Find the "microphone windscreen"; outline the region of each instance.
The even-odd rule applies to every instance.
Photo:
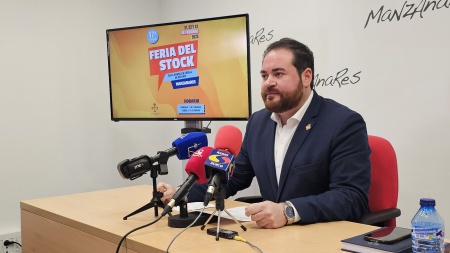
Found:
[[[186,164],[185,171],[186,171],[188,175],[193,174],[197,175],[198,179],[197,178],[196,182],[201,184],[207,182],[208,180],[206,177],[204,164],[213,149],[212,147],[203,147],[199,149],[191,156]]]
[[[217,149],[221,150],[225,150],[229,152],[235,156],[237,156],[240,150],[242,143],[242,133],[237,127],[230,125],[225,125],[220,128],[217,133],[216,136],[214,144],[214,148]]]
[[[206,134],[202,132],[191,132],[189,133],[184,135],[178,138],[172,143],[172,147],[176,147],[177,149],[177,155],[178,159],[182,160],[187,159],[195,152],[202,147],[204,147],[208,146],[208,142]]]

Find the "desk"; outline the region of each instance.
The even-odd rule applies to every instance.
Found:
[[[21,210],[22,244],[24,253],[91,253],[115,252],[118,244],[123,235],[135,228],[149,223],[155,219],[153,208],[135,215],[126,220],[121,219],[126,215],[149,202],[152,197],[152,188],[149,184],[115,189],[24,201],[20,203]],[[341,252],[341,240],[350,237],[370,231],[377,227],[344,221],[323,223],[301,226],[296,225],[288,226],[278,229],[258,229],[253,221],[242,223],[248,228],[245,232],[233,221],[222,218],[220,227],[238,231],[240,235],[263,250],[264,253],[275,252],[310,252]],[[206,235],[206,231],[197,226],[187,230],[176,239],[170,248],[170,252],[257,252],[246,243],[221,238],[217,242],[213,236]],[[170,242],[182,229],[167,227],[167,217],[163,217],[159,222],[130,234],[122,245],[120,253],[165,252]],[[224,207],[229,208],[246,204],[226,199]],[[214,222],[206,227],[216,227]]]

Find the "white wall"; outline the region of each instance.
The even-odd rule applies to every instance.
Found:
[[[159,0],[95,0],[63,1],[45,0],[35,1],[29,0],[13,1],[0,1],[0,106],[1,110],[0,139],[1,182],[0,187],[0,234],[20,231],[20,211],[19,204],[21,200],[126,186],[136,183],[149,183],[150,179],[134,182],[122,179],[116,169],[117,162],[142,154],[156,152],[160,136],[170,139],[177,138],[178,132],[163,131],[162,124],[144,122],[120,124],[110,122],[107,56],[106,52],[106,29],[155,23],[159,20]]]
[[[316,71],[321,79],[335,79],[337,73],[347,69],[347,73],[338,79],[341,83],[346,75],[354,84],[349,83],[341,87],[337,84],[316,87],[320,95],[332,98],[361,113],[367,122],[369,134],[382,136],[391,141],[397,153],[399,169],[399,207],[402,211],[401,217],[397,219],[398,226],[410,227],[410,221],[419,207],[419,197],[436,198],[437,208],[444,220],[450,225],[450,201],[447,195],[448,181],[450,173],[447,157],[450,150],[450,98],[450,75],[448,60],[450,56],[448,25],[450,21],[450,1],[439,1],[439,8],[424,10],[423,6],[426,1],[414,0],[364,0],[323,0],[317,1],[295,0],[282,0],[267,2],[256,0],[203,1],[199,0],[191,0],[188,4],[180,0],[161,1],[161,21],[167,21],[210,17],[244,13],[249,13],[251,32],[253,38],[264,28],[265,41],[260,35],[261,42],[255,42],[251,45],[253,109],[256,110],[264,107],[259,96],[261,54],[268,44],[283,37],[291,37],[306,43],[314,51],[316,60]],[[377,22],[371,18],[365,29],[366,22],[372,9],[375,13],[383,7],[384,20],[396,10],[401,11],[404,6],[400,20]],[[408,15],[412,3],[415,15]]]

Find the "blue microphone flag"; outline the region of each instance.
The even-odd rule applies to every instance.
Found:
[[[232,176],[234,168],[234,157],[232,154],[215,149],[213,149],[204,164],[205,168],[206,178],[210,178],[212,174],[218,173],[221,174],[221,183],[226,184],[230,177]]]
[[[194,152],[203,147],[204,147],[208,146],[208,142],[206,134],[202,132],[190,132],[178,138],[174,141],[173,140],[172,146],[177,148],[177,156],[179,160],[189,159]]]

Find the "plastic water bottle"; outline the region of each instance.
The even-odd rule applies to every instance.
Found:
[[[420,203],[421,207],[420,208],[413,218],[411,222],[412,226],[412,231],[411,233],[413,245],[412,248],[414,253],[444,253],[444,241],[445,229],[443,220],[435,208],[435,200],[428,198],[421,198]]]

